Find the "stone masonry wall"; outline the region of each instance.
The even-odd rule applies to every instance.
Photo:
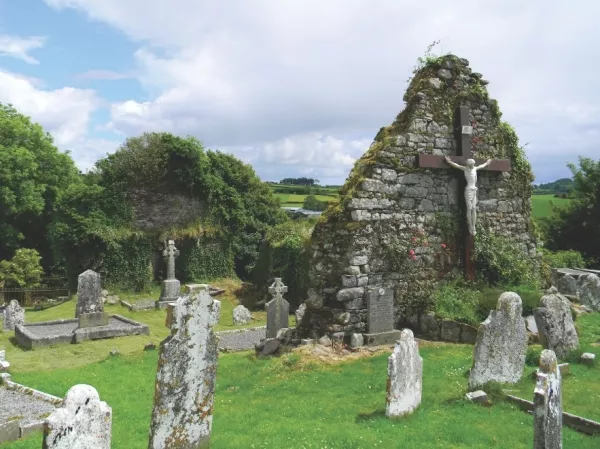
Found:
[[[453,128],[454,113],[456,106],[470,106],[473,129],[472,150],[475,158],[511,159],[512,171],[503,173],[480,171],[478,183],[478,221],[496,233],[508,236],[533,258],[536,253],[536,244],[531,232],[531,172],[529,164],[518,152],[516,136],[511,128],[501,122],[497,102],[487,96],[486,83],[478,73],[472,73],[467,61],[448,54],[427,65],[415,74],[405,96],[406,106],[391,125],[381,129],[370,148],[356,164],[340,192],[340,203],[325,212],[316,226],[311,241],[312,260],[306,313],[299,327],[301,334],[311,337],[327,334],[341,336],[356,332],[366,332],[366,297],[371,288],[389,287],[394,290],[396,324],[402,319],[401,315],[419,293],[415,286],[437,281],[439,268],[434,255],[443,243],[452,246],[451,263],[461,271],[462,233],[455,234],[455,242],[446,242],[442,221],[455,222],[464,227],[464,215],[461,210],[463,200],[462,172],[454,169],[422,169],[418,167],[418,154],[456,155],[456,147]],[[428,238],[426,246],[414,247],[415,257],[420,264],[418,270],[394,269],[388,254],[390,242],[397,239],[409,242],[418,229]]]

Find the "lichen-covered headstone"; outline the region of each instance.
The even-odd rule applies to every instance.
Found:
[[[400,338],[396,343],[393,351],[388,360],[387,400],[386,409],[386,416],[391,417],[397,417],[412,413],[421,403],[422,389],[423,360],[419,354],[418,345],[414,338],[412,331],[408,329],[404,329],[401,333]]]
[[[595,274],[590,274],[586,276],[582,276],[580,280],[581,284],[580,289],[580,303],[595,311],[600,311],[600,278]]]
[[[521,379],[524,370],[528,339],[525,320],[522,316],[522,301],[518,294],[511,292],[505,292],[498,299],[497,309],[490,312],[489,317],[479,326],[474,351],[474,360],[469,379],[469,388],[474,389],[492,381],[503,383],[516,383]]]
[[[249,323],[252,319],[251,312],[247,308],[242,305],[239,305],[233,309],[233,325],[243,325]]]
[[[185,448],[204,449],[209,448],[218,355],[218,339],[212,327],[219,321],[221,303],[210,296],[207,285],[187,286],[189,291],[183,296],[179,297],[172,308],[170,324],[172,334],[161,343],[150,432],[149,449],[166,449]]]
[[[4,330],[14,330],[16,326],[24,323],[25,317],[25,313],[23,308],[19,304],[17,300],[11,300],[9,304],[5,307],[4,312]]]
[[[557,280],[557,284],[556,286],[559,292],[564,295],[576,296],[578,288],[577,284],[577,280],[572,276],[568,274],[564,275]]]
[[[296,323],[297,326],[299,326],[306,312],[307,307],[305,303],[302,303],[298,308],[295,313]]]
[[[63,401],[62,407],[58,408],[45,420],[43,442],[43,449],[111,449],[111,441],[112,411],[106,402],[100,401],[98,393],[95,388],[89,385],[80,384],[72,387],[67,393]]]
[[[283,297],[283,293],[287,292],[288,288],[282,282],[281,278],[275,278],[275,282],[269,287],[269,292],[274,298],[266,304],[267,314],[267,323],[266,338],[275,338],[280,329],[289,327],[289,304]]]
[[[78,318],[83,313],[104,312],[104,305],[102,297],[101,279],[101,275],[91,270],[88,270],[78,276],[77,302],[75,317]]]
[[[534,449],[562,449],[562,408],[561,375],[560,370],[558,366],[556,354],[550,350],[543,350],[540,359],[540,368],[537,374],[537,379],[534,394],[534,406],[533,410],[534,424]]]
[[[539,335],[540,343],[544,348],[552,350],[560,358],[567,356],[570,351],[579,348],[579,343],[578,336],[573,322],[569,300],[558,292],[556,288],[553,287],[548,290],[546,295],[541,298],[540,307],[534,310],[534,315]]]

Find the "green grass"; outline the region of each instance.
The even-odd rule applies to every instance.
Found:
[[[273,193],[274,196],[279,199],[282,207],[302,207],[304,200],[308,195],[295,194]],[[316,198],[321,201],[333,201],[335,198],[335,196],[319,195],[315,195]]]
[[[533,218],[539,218],[546,217],[552,214],[552,205],[560,207],[566,205],[571,199],[557,198],[552,195],[532,195],[532,214]]]
[[[169,335],[169,331],[165,326],[166,310],[158,310],[131,312],[126,308],[119,305],[105,305],[105,311],[112,314],[118,314],[131,318],[148,325],[150,329],[150,335],[143,335],[105,340],[88,341],[75,345],[64,345],[54,346],[25,351],[17,347],[11,337],[15,334],[7,332],[0,333],[0,349],[5,348],[7,358],[13,366],[17,366],[26,371],[48,370],[64,367],[77,367],[99,362],[105,358],[109,351],[115,349],[125,356],[140,354],[149,340],[157,344]],[[254,319],[248,325],[234,326],[232,320],[232,309],[239,304],[235,291],[240,287],[240,282],[232,279],[224,279],[210,282],[215,286],[225,288],[227,292],[215,298],[221,301],[221,312],[220,321],[214,330],[219,331],[238,329],[266,325],[266,311],[252,311]],[[36,312],[31,310],[26,310],[26,322],[36,322],[63,319],[69,319],[75,316],[75,300],[73,299],[63,304],[43,311]],[[130,302],[140,298],[159,298],[159,288],[155,287],[151,293],[136,294],[116,292],[120,298]],[[295,325],[295,316],[290,316],[291,325]]]

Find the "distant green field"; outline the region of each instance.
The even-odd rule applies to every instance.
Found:
[[[544,195],[532,195],[532,214],[533,218],[540,218],[549,216],[552,212],[552,205],[559,207],[566,205],[571,199],[557,198],[550,194]]]
[[[296,194],[292,194],[274,193],[274,196],[280,200],[282,207],[301,207],[307,195]],[[316,198],[321,201],[332,201],[336,198],[333,196],[319,195],[315,195]]]

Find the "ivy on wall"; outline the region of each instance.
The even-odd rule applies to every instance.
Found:
[[[180,251],[180,255],[176,260],[176,276],[181,282],[202,281],[231,276],[234,274],[233,265],[233,254],[230,246],[211,238],[205,237],[200,237],[196,238],[188,238],[175,242]]]

